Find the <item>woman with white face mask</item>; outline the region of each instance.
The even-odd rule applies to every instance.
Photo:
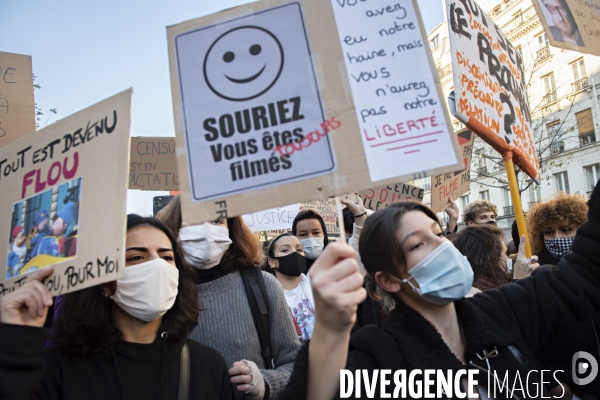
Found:
[[[127,232],[124,274],[119,280],[82,290],[66,295],[52,330],[53,347],[42,351],[48,332],[42,328],[52,299],[41,281],[52,273],[52,267],[45,268],[31,276],[24,286],[2,298],[0,304],[0,398],[21,399],[176,399],[179,393],[186,393],[189,398],[232,399],[233,395],[225,362],[219,352],[186,338],[197,322],[197,295],[192,282],[193,271],[184,261],[182,253],[176,241],[168,229],[156,219],[129,215]]]
[[[229,375],[238,397],[255,400],[277,398],[287,383],[293,368],[293,362],[300,344],[290,317],[281,286],[273,276],[254,267],[261,263],[263,255],[257,236],[250,230],[241,217],[222,219],[194,226],[182,227],[180,198],[176,196],[162,211],[160,218],[173,232],[177,232],[187,260],[195,268],[196,274],[194,281],[198,290],[200,311],[197,326],[190,335],[192,339],[218,350],[223,356],[230,367]],[[242,272],[256,273],[255,278],[260,294],[260,298],[268,309],[268,322],[270,345],[272,357],[264,357],[258,330],[251,308]]]
[[[572,248],[572,254],[565,255],[558,268],[539,267],[530,277],[464,299],[473,281],[473,271],[465,257],[445,238],[437,216],[426,206],[410,202],[397,203],[376,212],[365,221],[359,244],[361,259],[367,271],[367,286],[374,297],[389,297],[395,304],[380,327],[365,327],[350,338],[350,330],[356,317],[356,307],[366,296],[351,247],[332,243],[314,264],[311,274],[316,313],[316,323],[310,343],[301,349],[289,389],[282,396],[288,399],[314,399],[383,397],[382,390],[403,398],[448,397],[441,393],[452,389],[451,398],[537,398],[549,396],[544,385],[557,382],[553,371],[542,373],[535,352],[550,339],[589,317],[600,307],[600,186],[597,185],[589,204],[588,222],[579,227]],[[360,389],[341,397],[340,381],[351,381],[339,371],[348,369]],[[550,348],[546,351],[557,360],[571,361],[574,354],[563,354],[561,348]],[[480,371],[470,385],[466,377],[466,369]],[[368,386],[363,375],[358,382],[355,373],[358,369],[369,373]],[[566,394],[558,381],[556,396]],[[598,357],[598,348],[586,350],[594,357]],[[450,385],[441,384],[449,378],[448,370],[452,372]],[[345,383],[344,392],[355,386]],[[380,372],[378,379],[373,380],[374,372]],[[501,388],[504,379],[511,383]],[[387,379],[387,388],[381,383]],[[384,369],[389,371],[383,378]]]

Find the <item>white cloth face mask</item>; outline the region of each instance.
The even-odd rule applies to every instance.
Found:
[[[203,270],[209,269],[219,264],[223,256],[230,246],[232,242],[229,236],[229,232],[227,228],[209,223],[205,223],[200,225],[185,227],[179,230],[179,239],[184,250],[186,260],[195,268]]]
[[[179,270],[162,258],[158,258],[146,262],[125,268],[123,275],[117,282],[116,292],[110,297],[119,307],[129,314],[143,321],[150,322],[164,315],[174,304],[178,291]]]
[[[300,240],[304,250],[306,258],[315,260],[322,252],[324,247],[324,238],[308,238],[306,239],[302,239]]]

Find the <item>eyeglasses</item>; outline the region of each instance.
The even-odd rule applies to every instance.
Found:
[[[549,5],[544,3],[546,7],[551,14],[555,15],[558,13],[560,13],[563,17],[567,17],[568,15],[568,13],[566,9],[560,6],[556,7],[556,6]]]

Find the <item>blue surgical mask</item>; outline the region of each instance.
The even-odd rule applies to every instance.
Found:
[[[401,280],[397,278],[391,277],[402,283],[408,283],[416,293],[420,295],[424,300],[437,305],[446,305],[462,298],[467,294],[470,289],[473,282],[473,271],[466,257],[461,254],[448,240],[441,244],[432,252],[411,269],[408,273],[411,278]],[[412,278],[419,284],[418,288],[411,283]]]
[[[324,238],[308,238],[306,239],[302,239],[300,240],[304,250],[306,258],[315,260],[321,253],[324,247]]]

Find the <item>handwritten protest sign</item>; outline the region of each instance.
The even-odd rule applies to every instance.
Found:
[[[464,170],[452,173],[441,174],[431,178],[431,209],[435,212],[441,212],[448,204],[447,200],[450,195],[455,199],[470,191],[470,169],[474,139],[475,135],[468,129],[464,129],[457,133],[457,137],[459,143],[464,164]]]
[[[270,209],[243,215],[243,218],[246,223],[254,232],[265,231],[274,231],[291,229],[292,224],[296,216],[301,209],[301,204],[298,203],[287,206]]]
[[[121,276],[124,268],[127,182],[127,168],[128,164],[131,90],[127,90],[36,132],[0,148],[0,243],[0,257],[2,270],[0,274],[0,295],[6,294],[23,285],[31,272],[52,265],[55,271],[43,282],[52,295],[70,292],[114,280]]]
[[[363,202],[365,208],[374,211],[384,208],[395,202],[411,200],[413,201],[422,202],[424,194],[424,189],[411,185],[403,183],[398,183],[396,184],[366,190],[359,192],[359,196]]]
[[[532,0],[533,5],[538,15],[550,42],[554,46],[566,49],[600,56],[600,2],[596,0]]]
[[[399,52],[383,66],[376,60],[364,61],[365,70],[387,68],[396,85],[409,85],[411,98],[392,92],[377,108],[385,106],[386,112],[399,118],[392,121],[376,115],[364,116],[369,127],[369,137],[380,135],[375,141],[365,139],[359,121],[364,104],[358,107],[344,64],[347,44],[339,39],[334,12],[339,3],[317,0],[289,3],[282,0],[263,0],[167,28],[176,131],[180,185],[184,225],[305,201],[398,182],[403,177],[407,180],[460,169],[455,138],[448,134],[449,120],[442,104],[435,70],[426,46],[406,52],[406,57]],[[364,29],[374,33],[364,51],[391,45],[376,30],[385,20],[393,25],[396,16],[389,15],[371,20],[360,21]],[[423,41],[425,36],[413,2],[407,9],[407,22]],[[419,157],[394,150],[407,144],[422,153]],[[415,64],[414,56],[430,68],[406,68]],[[410,69],[410,76],[400,81],[399,68]],[[342,37],[359,34],[354,25]],[[385,152],[377,165],[372,155]],[[359,4],[363,14],[370,9],[363,3]],[[443,152],[428,152],[439,147],[443,142]],[[378,172],[384,163],[386,172]]]
[[[2,52],[0,52],[0,148],[36,130],[33,88],[33,84],[32,61],[31,56]]]
[[[532,178],[539,182],[539,167],[534,140],[529,107],[524,79],[522,56],[507,39],[500,29],[474,1],[446,0],[450,30],[450,39],[455,99],[455,117],[477,134],[497,151],[501,153],[512,151],[514,163]]]
[[[452,145],[452,129],[446,117],[444,102],[440,100],[441,91],[416,1],[404,1],[390,0],[373,3],[341,0],[331,0],[342,46],[347,75],[350,82],[370,174],[373,181],[405,175],[419,165],[427,169],[456,163],[457,156]]]
[[[317,211],[322,217],[325,223],[326,228],[328,234],[339,234],[339,227],[337,218],[338,218],[335,199],[333,198],[323,199],[310,201],[302,203],[302,210],[309,209]]]
[[[175,139],[171,137],[131,137],[131,148],[129,182],[129,189],[148,190],[159,190],[170,191],[179,189],[179,180],[177,172],[177,163],[175,149]]]

